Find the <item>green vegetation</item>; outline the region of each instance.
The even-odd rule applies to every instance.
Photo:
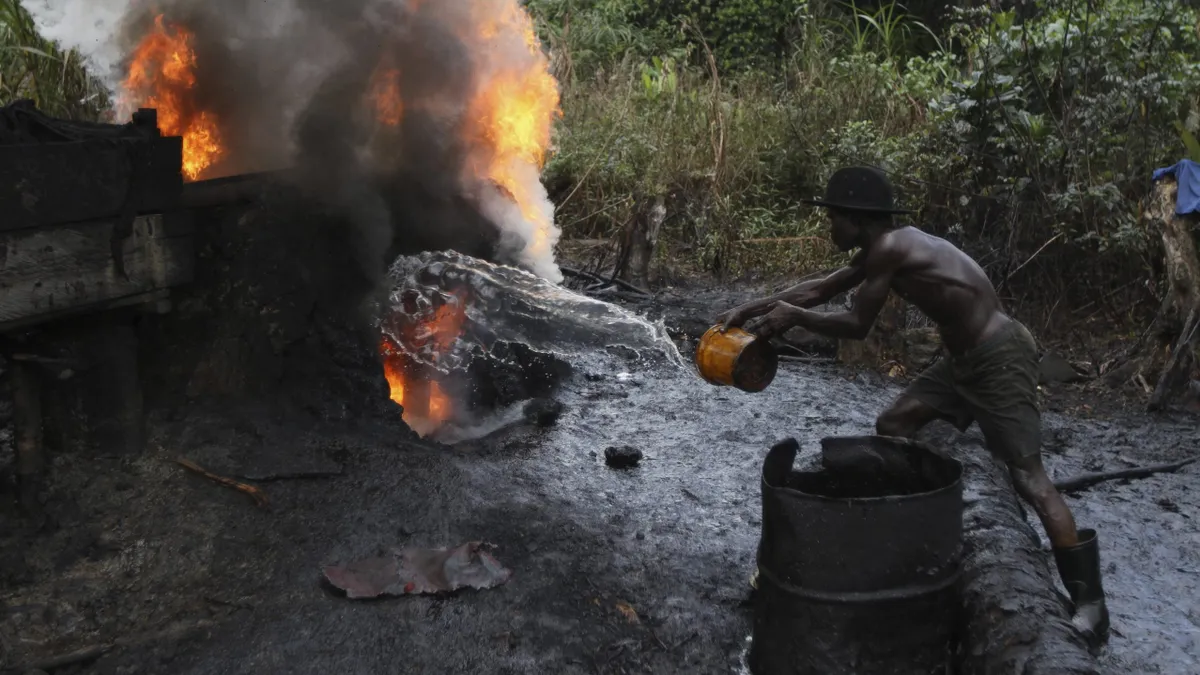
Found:
[[[830,172],[848,163],[876,164],[891,173],[904,205],[918,210],[912,221],[957,243],[978,258],[1008,297],[1040,305],[1145,307],[1155,301],[1141,282],[1158,254],[1138,215],[1152,169],[1200,154],[1200,15],[1188,0],[1037,0],[1018,13],[990,9],[1005,2],[914,0],[908,9],[887,0],[527,0],[563,90],[563,116],[545,175],[567,240],[615,238],[660,202],[667,208],[657,248],[660,271],[771,276],[828,267],[839,259],[826,240],[823,213],[800,205],[800,199],[820,193]],[[5,101],[29,97],[51,115],[81,119],[102,118],[111,102],[78,56],[41,38],[18,0],[0,0],[0,89]]]
[[[39,34],[30,15],[18,0],[0,0],[0,100],[6,103],[20,99],[32,99],[42,111],[53,116],[72,119],[98,120],[108,112],[110,103],[107,92],[99,81],[87,72],[82,57],[75,50],[65,51]]]
[[[820,213],[800,206],[798,199],[819,193],[828,175],[841,164],[869,162],[890,172],[905,205],[918,210],[914,223],[951,239],[975,255],[1010,298],[1080,306],[1120,296],[1129,307],[1153,300],[1141,286],[1152,244],[1137,216],[1153,170],[1187,157],[1200,123],[1200,40],[1197,11],[1181,0],[1039,0],[1021,15],[968,6],[992,3],[950,2],[952,15],[913,16],[894,3],[751,0],[529,0],[563,87],[564,118],[546,174],[567,239],[612,237],[660,197],[668,204],[658,256],[668,268],[701,269],[724,274],[792,272],[833,263]]]

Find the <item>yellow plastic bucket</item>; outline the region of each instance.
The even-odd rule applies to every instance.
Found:
[[[768,340],[761,340],[739,328],[730,328],[722,332],[719,325],[711,328],[703,335],[696,350],[695,361],[699,373],[709,383],[720,386],[732,386],[747,392],[758,392],[764,390],[774,378],[778,368],[778,355]]]

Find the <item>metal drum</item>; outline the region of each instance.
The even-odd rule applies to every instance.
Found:
[[[914,442],[876,436],[829,438],[822,440],[822,470],[805,472],[792,469],[800,445],[792,438],[775,445],[765,459],[762,477],[763,519],[758,555],[759,577],[749,667],[755,675],[925,675],[948,672],[959,603],[957,586],[962,546],[962,464]]]

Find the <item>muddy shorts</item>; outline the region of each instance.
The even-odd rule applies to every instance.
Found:
[[[1014,319],[982,344],[959,356],[941,359],[925,370],[904,393],[930,406],[963,432],[973,422],[978,422],[990,451],[1006,463],[1040,454],[1041,424],[1037,396],[1039,373],[1036,344],[1026,328]]]

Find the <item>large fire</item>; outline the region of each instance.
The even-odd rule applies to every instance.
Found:
[[[195,94],[197,61],[193,45],[194,35],[182,26],[168,24],[160,14],[154,21],[154,27],[139,43],[130,56],[128,73],[119,96],[119,106],[123,116],[128,116],[134,109],[144,107],[157,109],[159,128],[164,135],[183,137],[183,174],[187,180],[196,180],[226,154],[216,116],[201,106]]]
[[[461,335],[466,318],[462,297],[454,297],[451,301],[429,312],[415,312],[405,316],[397,331],[400,335],[393,337],[386,333],[382,336],[380,350],[391,399],[403,407],[403,417],[408,426],[423,436],[433,432],[453,416],[453,403],[437,380],[437,369],[412,357],[406,350],[422,354],[436,366],[438,359],[449,352]],[[396,340],[403,340],[405,348],[401,348]]]
[[[560,112],[560,100],[557,83],[549,71],[549,61],[544,56],[530,15],[515,2],[510,2],[500,18],[491,17],[481,23],[477,39],[488,41],[519,35],[532,58],[524,69],[502,68],[483,81],[470,108],[467,132],[479,150],[480,164],[473,167],[508,192],[516,203],[522,216],[534,227],[526,249],[533,258],[550,257],[552,244],[553,212],[540,189],[540,176],[550,145],[553,120]]]
[[[558,235],[552,206],[539,178],[550,148],[553,122],[560,113],[559,90],[529,15],[519,0],[390,0],[405,10],[398,15],[416,21],[430,21],[452,32],[465,46],[444,72],[453,74],[445,88],[432,87],[413,54],[441,54],[430,38],[403,30],[383,41],[378,53],[358,53],[351,65],[369,70],[359,99],[335,102],[361,114],[347,114],[346,129],[332,129],[359,144],[359,155],[389,171],[399,162],[415,161],[405,153],[409,147],[445,147],[453,156],[462,195],[475,201],[480,212],[504,232],[519,235],[524,244],[517,261],[554,282],[561,279],[552,252]],[[202,97],[221,90],[220,83],[197,78],[221,77],[208,62],[209,35],[199,40],[193,31],[220,22],[212,17],[206,24],[179,25],[167,3],[166,17],[159,15],[128,56],[128,70],[118,97],[120,114],[127,116],[140,107],[156,108],[161,132],[183,138],[183,175],[190,181],[211,178],[224,167],[251,165],[257,158],[236,156],[242,149],[229,143],[246,135],[241,118],[219,119],[212,101]],[[449,352],[461,333],[465,316],[460,303],[450,303],[431,313],[413,311],[398,319],[407,328],[383,335],[380,351],[393,399],[405,407],[405,420],[422,434],[428,434],[455,416],[454,402],[428,357]],[[446,143],[405,143],[406,118],[419,133],[451,134]],[[214,61],[223,64],[244,54],[249,58],[270,59],[276,51],[236,51]],[[269,62],[265,72],[287,72],[286,64]],[[406,87],[432,92],[428,95],[406,97]],[[362,27],[356,26],[332,31],[353,34]],[[358,129],[357,122],[366,122],[372,129]],[[238,102],[224,101],[221,112]],[[397,46],[398,38],[414,42]],[[313,74],[301,67],[305,80]]]

